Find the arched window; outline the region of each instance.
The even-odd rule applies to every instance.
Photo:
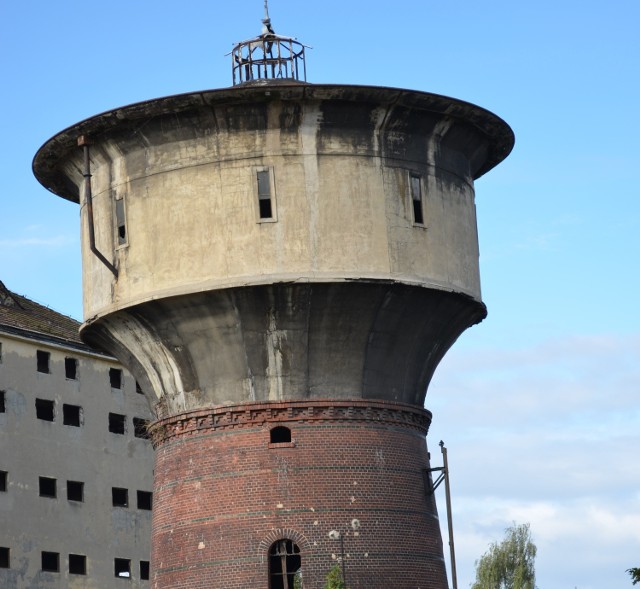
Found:
[[[291,431],[288,427],[281,426],[270,429],[270,443],[291,443]]]
[[[301,562],[300,551],[298,547],[292,540],[284,539],[280,539],[273,543],[269,550],[269,589],[294,589],[296,572],[301,568]]]

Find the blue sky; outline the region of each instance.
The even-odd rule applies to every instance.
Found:
[[[535,2],[397,0],[393,3],[327,0],[317,3],[271,0],[270,13],[277,33],[293,35],[312,47],[308,59],[308,81],[396,86],[453,96],[487,108],[505,119],[516,132],[516,146],[509,159],[476,183],[483,292],[490,316],[461,337],[438,370],[426,399],[435,417],[429,440],[437,461],[439,439],[449,447],[460,589],[473,581],[473,563],[512,521],[530,523],[538,548],[538,584],[541,589],[621,589],[631,585],[624,569],[640,565],[640,320],[637,306],[640,288],[639,120],[640,4],[632,0]],[[69,0],[56,2],[0,3],[0,70],[4,87],[0,97],[0,279],[11,289],[77,318],[81,317],[81,281],[77,206],[51,195],[39,186],[31,174],[31,160],[39,146],[53,134],[84,118],[121,105],[170,94],[227,86],[231,84],[230,63],[224,56],[234,43],[259,33],[263,0],[227,3],[200,0],[91,3]]]

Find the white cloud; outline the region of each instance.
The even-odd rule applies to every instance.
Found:
[[[543,589],[597,589],[624,588],[630,584],[626,569],[640,564],[640,470],[637,466],[640,444],[640,336],[618,336],[570,337],[516,349],[452,350],[437,373],[427,396],[427,406],[435,414],[429,440],[434,462],[439,462],[436,443],[441,437],[447,443],[451,473],[460,587],[468,586],[473,579],[473,562],[485,552],[490,542],[501,539],[504,529],[513,522],[529,522],[538,547],[538,585]]]

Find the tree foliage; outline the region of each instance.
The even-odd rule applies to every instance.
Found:
[[[630,574],[633,584],[634,585],[640,582],[640,567],[636,567],[632,568],[626,570]]]
[[[326,577],[326,581],[324,589],[344,589],[345,585],[344,586],[343,574],[341,569],[339,565],[334,565],[330,570]]]
[[[530,525],[526,524],[518,525],[514,524],[505,530],[505,538],[500,542],[491,544],[488,550],[476,563],[476,579],[470,589],[535,589],[535,560],[537,549],[531,538]]]

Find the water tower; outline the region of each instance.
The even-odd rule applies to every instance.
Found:
[[[135,376],[158,413],[151,430],[156,450],[152,553],[152,588],[322,589],[327,572],[341,562],[349,589],[447,589],[440,528],[430,482],[426,435],[432,415],[423,408],[426,390],[436,366],[461,332],[485,317],[479,278],[474,181],[509,155],[514,135],[501,119],[475,105],[433,94],[390,88],[306,83],[305,47],[293,39],[275,34],[266,14],[262,35],[237,45],[231,53],[234,86],[156,99],[107,112],[73,125],[46,142],[34,158],[34,174],[48,190],[81,206],[84,309],[83,339],[115,355]]]

